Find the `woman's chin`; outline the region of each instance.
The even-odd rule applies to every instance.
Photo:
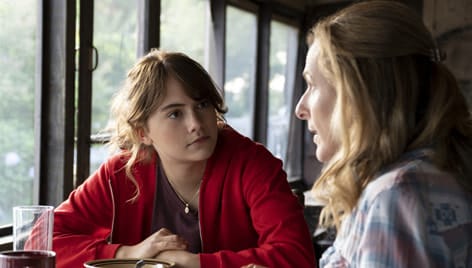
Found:
[[[316,155],[317,160],[322,163],[325,163],[326,161],[326,159],[325,159],[323,154],[318,151],[320,150],[317,150]]]
[[[316,150],[316,157],[319,162],[324,163],[325,163],[329,161],[333,155],[334,154],[325,150],[323,150],[323,147],[318,146]]]

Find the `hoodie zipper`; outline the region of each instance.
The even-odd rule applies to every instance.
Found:
[[[108,239],[108,243],[111,244],[112,244],[113,240],[114,224],[115,222],[115,202],[112,185],[110,178],[108,181],[108,186],[109,186],[112,203],[112,216],[111,229],[110,234]]]

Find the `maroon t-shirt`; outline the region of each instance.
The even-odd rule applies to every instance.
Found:
[[[161,228],[167,228],[172,232],[184,238],[189,244],[188,252],[196,253],[201,253],[201,241],[200,236],[198,212],[191,208],[188,214],[185,213],[185,205],[171,186],[165,174],[161,168],[157,168],[157,172],[156,185],[157,185],[153,218],[152,231],[155,232]]]

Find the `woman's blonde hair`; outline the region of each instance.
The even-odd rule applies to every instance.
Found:
[[[169,52],[154,49],[140,59],[129,71],[124,85],[114,97],[111,107],[111,125],[107,128],[113,132],[109,144],[112,149],[130,157],[125,166],[127,177],[136,185],[136,192],[135,199],[139,194],[139,188],[132,172],[132,168],[135,163],[150,160],[155,151],[152,145],[143,144],[139,131],[146,130],[148,117],[158,108],[165,96],[167,89],[166,84],[170,76],[177,79],[182,85],[187,95],[195,100],[208,100],[214,108],[219,123],[225,123],[223,115],[227,110],[221,94],[213,80],[201,65],[183,53]]]
[[[344,216],[351,211],[356,204],[362,191],[380,169],[396,160],[405,152],[420,148],[432,148],[434,152],[433,161],[442,169],[453,173],[467,189],[472,190],[472,166],[469,162],[472,157],[472,122],[465,98],[461,93],[455,79],[448,69],[440,62],[438,51],[433,38],[423,23],[421,17],[405,5],[392,1],[368,1],[354,4],[320,21],[312,30],[312,39],[320,48],[317,65],[333,86],[337,96],[336,103],[331,123],[331,131],[340,144],[340,149],[324,167],[313,187],[314,194],[326,204],[320,218],[320,224],[327,226],[339,226]]]

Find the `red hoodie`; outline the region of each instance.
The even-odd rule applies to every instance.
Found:
[[[292,193],[283,170],[281,161],[273,156],[265,147],[242,136],[229,127],[225,127],[220,131],[215,151],[208,161],[200,189],[199,212],[202,243],[202,253],[199,254],[201,267],[239,267],[252,262],[270,267],[315,267],[315,258],[310,234],[303,215],[303,208]],[[83,267],[84,262],[96,259],[113,258],[118,247],[123,244],[132,245],[140,242],[150,235],[154,204],[157,156],[151,162],[135,164],[133,173],[140,187],[140,195],[134,203],[128,200],[135,195],[135,187],[126,176],[124,168],[127,158],[121,154],[111,158],[105,163],[80,186],[70,194],[69,198],[55,209],[55,216],[53,246],[56,256],[57,268]]]

